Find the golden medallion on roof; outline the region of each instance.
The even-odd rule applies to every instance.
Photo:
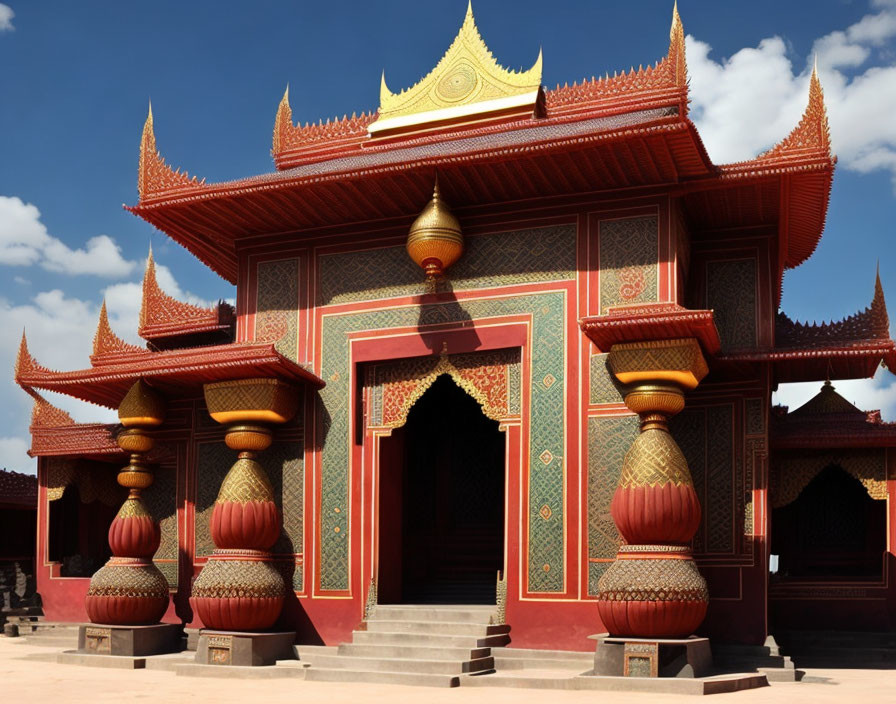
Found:
[[[542,57],[540,52],[533,66],[527,71],[511,71],[499,65],[482,39],[474,20],[471,4],[460,30],[450,47],[434,69],[414,86],[397,93],[390,91],[383,73],[378,119],[369,126],[369,132],[373,135],[434,122],[440,122],[531,107],[534,111],[541,85]]]

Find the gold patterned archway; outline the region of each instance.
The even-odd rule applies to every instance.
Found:
[[[836,466],[841,468],[859,481],[873,500],[887,500],[887,472],[885,450],[857,450],[839,453],[829,452],[780,458],[775,464],[775,470],[772,474],[770,489],[770,503],[773,508],[780,508],[794,502],[803,490],[821,471],[830,466]]]
[[[370,429],[393,429],[403,426],[413,405],[441,375],[446,374],[461,388],[480,404],[484,414],[491,419],[501,422],[520,416],[520,349],[513,349],[454,355],[442,354],[437,357],[422,357],[371,364],[366,371],[366,426]]]

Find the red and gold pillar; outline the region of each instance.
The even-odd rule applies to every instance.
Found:
[[[286,586],[281,574],[272,563],[271,549],[280,534],[281,516],[276,504],[272,486],[256,456],[271,445],[272,435],[269,425],[286,423],[296,414],[299,396],[294,388],[276,379],[261,378],[221,382],[204,385],[206,403],[211,417],[228,427],[225,440],[228,447],[238,452],[238,458],[223,481],[213,509],[210,528],[216,549],[194,582],[190,603],[207,629],[222,631],[255,632],[267,630],[276,622],[284,603]]]
[[[668,419],[684,409],[684,391],[696,388],[708,370],[699,345],[694,338],[617,344],[610,349],[609,362],[612,372],[628,388],[624,403],[641,418],[641,431],[624,459],[620,479],[611,504],[611,515],[626,544],[620,547],[616,560],[598,582],[598,607],[601,618],[611,636],[641,638],[680,638],[692,634],[704,619],[708,603],[707,586],[692,557],[689,545],[700,523],[701,509],[685,458],[669,431]]]
[[[85,603],[89,620],[97,624],[133,626],[158,623],[167,609],[169,602],[169,586],[164,576],[154,564],[152,558],[160,544],[160,529],[141,497],[141,491],[152,485],[153,477],[145,456],[155,444],[149,429],[163,424],[166,404],[161,396],[139,379],[131,388],[121,402],[118,413],[123,429],[117,434],[117,442],[122,449],[131,453],[130,463],[120,471],[117,478],[119,484],[129,489],[129,494],[110,527],[108,537],[113,556],[91,579]]]

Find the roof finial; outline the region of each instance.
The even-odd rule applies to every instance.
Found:
[[[670,43],[668,57],[672,69],[676,85],[687,87],[686,47],[685,44],[685,35],[682,22],[679,13],[677,5],[677,0],[675,0],[673,7],[672,23],[670,29]]]
[[[27,341],[25,329],[23,328],[21,340],[14,367],[14,375],[17,381],[23,372],[30,370],[33,366],[34,360],[29,351]]]
[[[278,106],[275,121],[272,144],[272,152],[276,155],[282,151],[284,131],[292,127],[292,119],[291,108],[289,102],[289,84],[287,83],[285,91]]]
[[[871,314],[872,328],[875,338],[882,339],[889,338],[889,318],[882,285],[879,272],[879,260],[877,265],[874,296],[871,305]]]

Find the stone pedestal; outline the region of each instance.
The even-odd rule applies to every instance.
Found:
[[[602,635],[593,636],[598,642],[595,654],[593,674],[603,676],[696,678],[708,676],[713,668],[709,639],[696,637],[676,639],[625,638]]]
[[[94,624],[85,624],[80,626],[78,640],[78,652],[84,654],[92,654],[136,657],[176,652],[180,650],[183,628],[178,624],[157,623],[159,624],[129,626]]]
[[[200,633],[195,658],[196,664],[209,665],[257,666],[273,666],[277,660],[295,659],[294,645],[296,634],[292,632],[253,633],[229,631],[220,631],[203,629]]]

